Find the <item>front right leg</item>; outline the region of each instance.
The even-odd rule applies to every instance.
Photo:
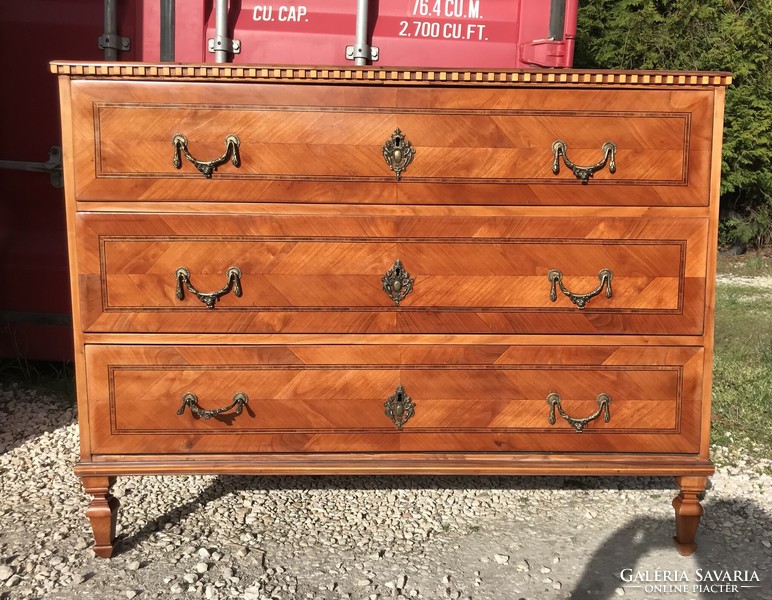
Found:
[[[94,550],[95,554],[103,558],[110,558],[113,553],[119,503],[118,499],[110,494],[110,489],[115,481],[114,477],[99,476],[99,477],[86,476],[81,478],[86,492],[94,497],[85,514],[91,522],[95,543]]]
[[[704,493],[707,485],[708,477],[686,476],[675,478],[681,492],[673,501],[676,517],[676,535],[674,539],[678,552],[683,556],[690,556],[697,547],[695,539],[703,509],[699,501],[699,495]]]

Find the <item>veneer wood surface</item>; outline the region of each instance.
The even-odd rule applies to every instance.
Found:
[[[676,546],[681,554],[693,553],[702,493],[713,470],[709,450],[716,247],[724,98],[728,74],[612,71],[515,71],[242,66],[53,63],[60,85],[81,455],[76,471],[93,500],[88,510],[99,556],[112,555],[118,502],[109,492],[115,476],[161,474],[330,474],[675,475]],[[226,160],[207,178],[183,155],[177,169],[172,138],[184,134],[192,157],[203,162],[223,156],[226,135],[239,137],[239,164]],[[398,129],[416,153],[398,180],[384,158],[384,145]],[[198,292],[214,292],[226,286],[228,268],[239,267],[242,295],[228,291],[209,309],[176,278],[181,266]],[[594,294],[602,268],[613,272],[609,298],[602,286],[582,309],[558,289],[553,303],[547,273],[558,268],[569,293]],[[398,258],[413,280],[413,290],[396,305],[384,291],[382,279]],[[616,144],[615,165],[599,164],[583,183],[552,149],[558,139],[566,144],[565,157],[585,168],[600,162],[605,142]],[[415,409],[399,429],[384,406],[400,385]],[[225,408],[239,392],[249,397],[240,415],[232,409],[207,419],[182,404],[186,394],[195,394],[201,410]],[[602,413],[577,428],[577,421],[598,413],[601,393],[610,397],[608,422]],[[552,392],[567,415],[550,422]]]

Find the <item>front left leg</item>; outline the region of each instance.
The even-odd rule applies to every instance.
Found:
[[[674,478],[680,489],[680,493],[673,501],[676,517],[676,534],[673,538],[676,544],[678,552],[683,556],[690,556],[696,548],[695,538],[701,517],[704,511],[698,499],[699,495],[704,493],[707,485],[707,477],[684,476]]]
[[[87,493],[94,497],[86,511],[86,515],[91,523],[95,541],[94,552],[102,558],[110,558],[113,553],[119,503],[118,499],[110,494],[110,488],[115,481],[114,477],[99,476],[101,477],[82,477],[82,482]]]

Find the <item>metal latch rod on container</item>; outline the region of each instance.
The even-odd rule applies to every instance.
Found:
[[[355,65],[363,66],[368,64],[368,60],[377,61],[379,56],[379,48],[368,45],[368,36],[369,0],[357,0],[356,30],[355,33],[355,45],[346,47],[346,59],[355,61]]]
[[[548,39],[559,41],[564,39],[566,4],[566,0],[552,0],[551,5],[549,28]]]
[[[240,41],[228,37],[228,13],[227,0],[216,0],[215,5],[215,37],[208,40],[208,49],[215,54],[215,63],[224,63],[228,62],[228,53],[235,54],[240,53]]]
[[[130,50],[130,38],[119,36],[117,32],[117,0],[104,0],[104,33],[98,40],[98,44],[100,49],[104,50],[104,60],[111,61],[117,60],[119,50],[124,51]]]
[[[175,58],[175,0],[161,0],[160,27],[160,60],[163,62],[173,62]]]

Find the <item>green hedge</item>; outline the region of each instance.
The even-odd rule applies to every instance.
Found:
[[[772,242],[772,0],[580,0],[575,66],[582,68],[731,71],[735,82],[727,92],[722,177],[722,220],[720,232],[723,244],[737,241],[757,246]]]

